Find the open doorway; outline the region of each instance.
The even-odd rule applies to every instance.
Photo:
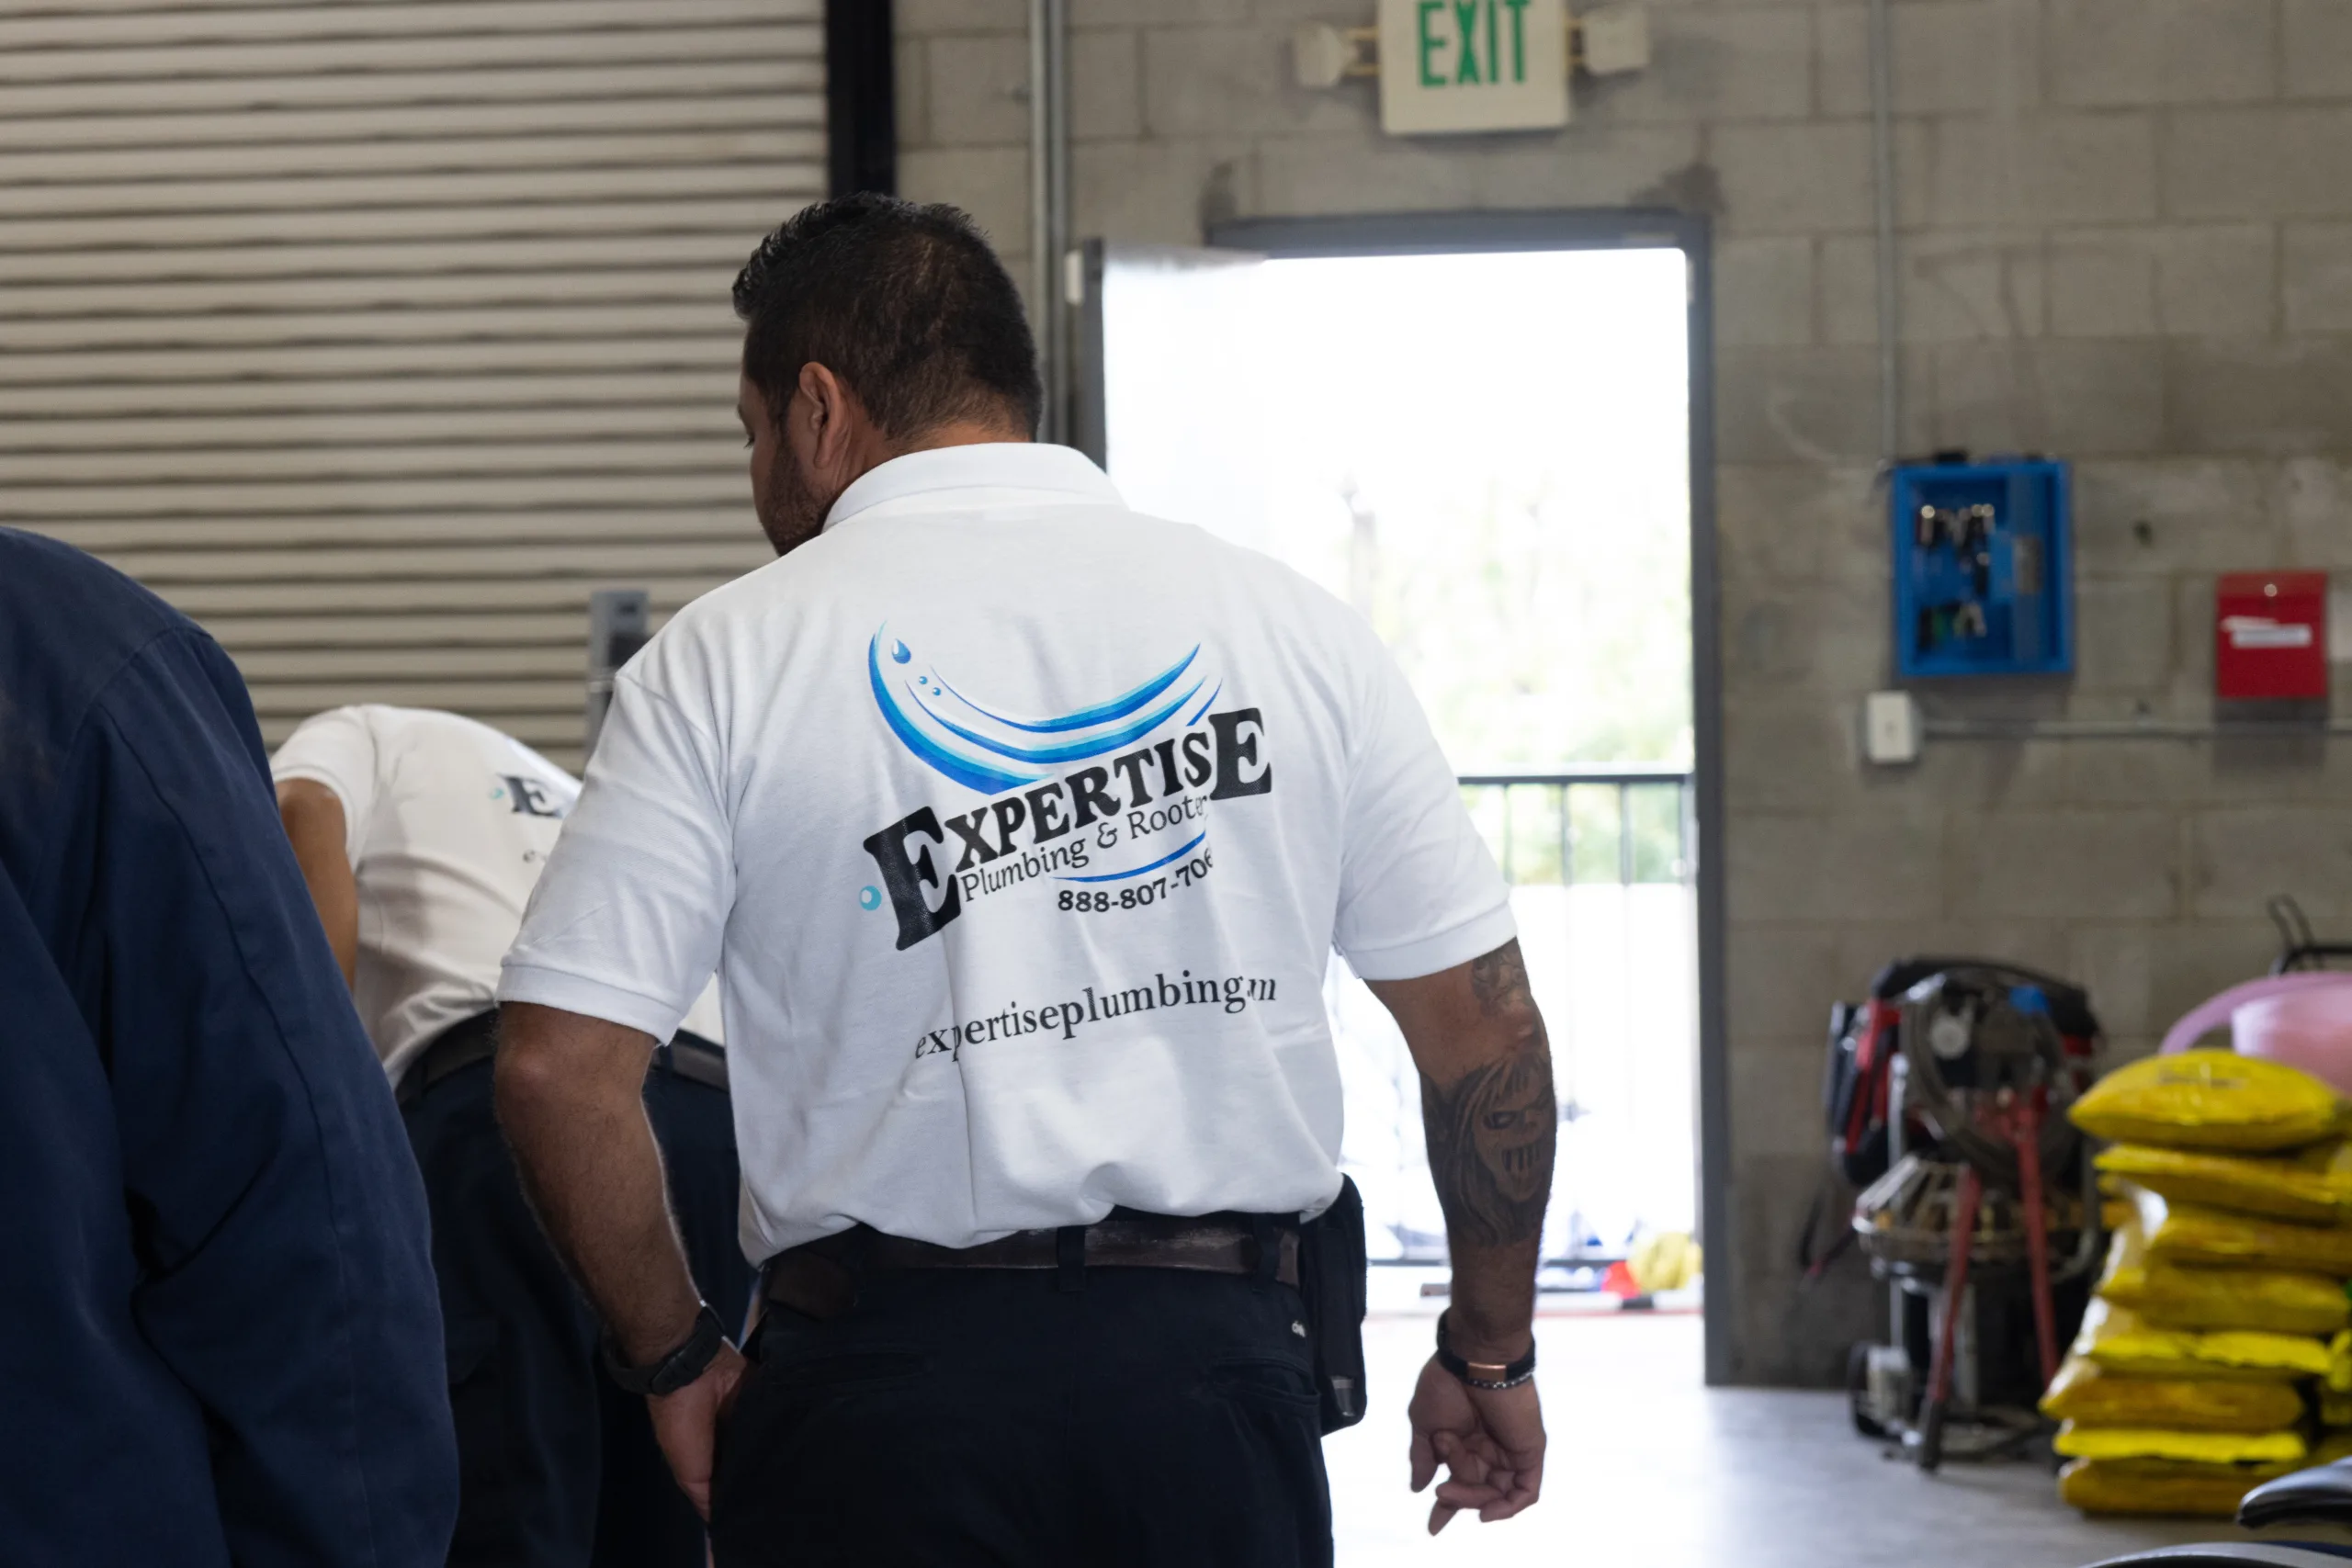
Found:
[[[1689,219],[1621,213],[1242,222],[1219,231],[1215,249],[1089,245],[1079,336],[1077,435],[1138,509],[1197,524],[1282,559],[1361,610],[1400,659],[1509,879],[1534,989],[1550,1023],[1565,1124],[1544,1249],[1547,1306],[1591,1296],[1613,1265],[1651,1237],[1698,1233],[1707,1203],[1701,1111],[1713,976],[1713,752],[1712,533],[1705,517],[1704,228]],[[1327,990],[1348,1091],[1344,1163],[1364,1191],[1374,1257],[1405,1266],[1442,1261],[1442,1225],[1421,1145],[1417,1077],[1385,1013],[1337,960]]]

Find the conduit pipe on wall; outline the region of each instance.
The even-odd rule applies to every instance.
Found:
[[[1945,718],[1928,717],[1921,721],[1920,734],[1930,739],[2021,741],[2054,739],[2085,740],[2293,740],[2313,737],[2352,735],[2352,719],[2335,718],[2304,721],[2290,719],[2185,720],[2124,718],[2117,719]]]
[[[1869,45],[1872,117],[1880,386],[1879,436],[1882,461],[1892,461],[1899,456],[1902,435],[1899,345],[1901,327],[1896,243],[1892,56],[1890,0],[1870,0]]]
[[[1031,297],[1046,396],[1039,440],[1067,442],[1070,429],[1068,312],[1074,301],[1067,299],[1063,273],[1069,244],[1069,204],[1067,50],[1067,0],[1029,0],[1030,212]]]

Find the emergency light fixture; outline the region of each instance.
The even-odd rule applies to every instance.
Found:
[[[1305,89],[1329,90],[1352,78],[1379,81],[1383,130],[1396,135],[1545,129],[1566,125],[1572,116],[1568,79],[1577,68],[1595,77],[1643,70],[1651,62],[1647,12],[1642,4],[1619,4],[1572,16],[1565,0],[1380,0],[1376,25],[1351,27],[1311,21],[1295,27],[1292,38],[1294,78]]]

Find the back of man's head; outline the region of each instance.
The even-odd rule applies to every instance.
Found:
[[[956,208],[861,193],[806,207],[763,240],[734,283],[733,306],[747,326],[742,369],[779,420],[803,365],[822,364],[844,383],[885,436],[902,441],[957,422],[1016,425],[1023,437],[1035,432],[1044,401],[1035,348],[1014,283],[970,218]]]

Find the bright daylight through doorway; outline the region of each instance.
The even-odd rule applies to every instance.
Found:
[[[1104,431],[1110,473],[1136,507],[1198,523],[1275,555],[1363,612],[1400,660],[1459,774],[1471,807],[1512,881],[1524,953],[1552,1033],[1565,1122],[1545,1247],[1549,1287],[1592,1286],[1602,1263],[1653,1235],[1692,1231],[1695,1222],[1695,927],[1690,852],[1690,400],[1686,257],[1679,249],[1607,249],[1275,258],[1225,252],[1110,252],[1102,295]],[[1397,1032],[1366,990],[1336,960],[1329,989],[1348,1089],[1345,1162],[1365,1194],[1375,1258],[1438,1261],[1442,1227],[1421,1144],[1417,1080]]]

